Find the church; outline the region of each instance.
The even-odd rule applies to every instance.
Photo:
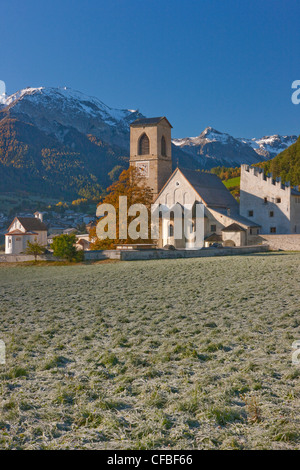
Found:
[[[140,172],[146,180],[153,193],[153,203],[170,208],[176,206],[183,209],[184,205],[194,205],[198,203],[204,205],[204,230],[205,246],[217,245],[232,246],[243,246],[248,244],[248,236],[259,234],[260,226],[254,222],[239,214],[239,204],[216,175],[178,167],[172,172],[171,125],[165,116],[157,118],[139,119],[131,123],[130,144],[130,164],[138,168]],[[166,224],[161,224],[158,245],[159,249],[169,244],[179,249],[194,249],[193,243],[186,240],[185,235],[180,239],[174,239],[174,223],[172,219]]]
[[[165,223],[160,223],[158,247],[172,246],[178,249],[194,249],[193,243],[183,235],[181,239],[174,239],[174,220],[175,208],[183,210],[185,205],[204,204],[204,246],[242,246],[253,245],[259,234],[264,233],[276,233],[276,224],[278,224],[278,233],[292,233],[300,228],[300,194],[296,189],[273,181],[272,176],[264,177],[261,169],[249,169],[246,164],[241,167],[241,204],[239,204],[222,182],[219,177],[213,174],[177,167],[173,172],[172,165],[171,125],[166,117],[138,119],[131,124],[130,133],[130,164],[136,167],[146,180],[153,193],[153,203],[169,209],[174,207],[173,216]],[[290,194],[292,209],[293,221],[287,216],[286,207],[284,217],[281,209],[282,201],[286,201]],[[268,199],[268,195],[257,191],[257,174],[260,181],[266,181],[272,198]],[[269,214],[272,218],[269,225],[262,211],[269,202]],[[284,226],[282,219],[286,222]]]

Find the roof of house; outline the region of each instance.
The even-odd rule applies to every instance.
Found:
[[[16,218],[22,225],[25,229],[27,231],[47,231],[47,227],[39,218],[33,217],[16,217]],[[12,224],[11,224],[9,228],[10,228]]]
[[[210,173],[187,169],[179,167],[180,171],[194,188],[199,195],[203,200],[207,206],[229,208],[238,211],[239,209],[239,205],[228,189],[225,186],[217,175]]]
[[[213,208],[213,210],[219,214],[228,218],[239,224],[241,224],[249,228],[258,228],[262,226],[258,224],[251,220],[250,220],[245,217],[240,215],[238,212],[230,211],[229,215],[226,209],[221,210],[223,209],[216,208],[218,209]]]
[[[142,118],[138,119],[131,123],[131,127],[150,126],[156,125],[160,123],[162,120],[166,120],[166,121],[172,129],[172,126],[166,117],[162,116],[163,117],[144,118]]]
[[[14,230],[10,232],[8,232],[4,235],[8,236],[17,235],[21,236],[30,235],[38,235],[38,233],[29,231],[23,232],[17,229],[18,230]]]
[[[222,232],[245,232],[245,229],[238,224],[236,223],[232,223],[232,224],[222,229]]]
[[[206,238],[205,237],[205,241],[212,242],[218,242],[222,241],[222,235],[219,235],[215,233],[213,233],[213,234]]]
[[[291,190],[291,194],[296,196],[300,196],[300,193],[296,188],[292,187]]]

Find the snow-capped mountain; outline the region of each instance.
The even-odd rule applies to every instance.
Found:
[[[175,145],[185,152],[193,156],[201,166],[208,168],[221,165],[228,166],[237,166],[243,163],[251,164],[258,163],[261,159],[253,149],[252,147],[238,139],[234,138],[228,134],[219,132],[211,127],[207,127],[198,137],[189,137],[181,139],[173,139],[173,144]]]
[[[72,127],[85,134],[91,134],[108,142],[109,143],[113,138],[114,144],[128,148],[128,135],[130,123],[139,117],[143,117],[138,110],[117,109],[111,108],[98,99],[70,89],[66,87],[61,88],[57,88],[37,87],[39,88],[26,88],[17,92],[10,96],[1,99],[0,110],[6,109],[10,109],[10,114],[35,125],[41,130],[48,134],[53,133],[57,138],[62,139],[60,126],[67,127]]]
[[[297,141],[297,135],[287,136],[274,135],[270,136],[265,136],[261,138],[257,139],[253,138],[254,139],[238,139],[251,146],[256,152],[256,153],[260,155],[266,159],[269,159],[274,157],[278,154]]]
[[[180,148],[184,151],[194,156],[200,164],[211,167],[211,165],[215,166],[219,165],[230,166],[240,165],[242,163],[252,164],[260,162],[262,158],[267,159],[272,158],[292,144],[297,140],[297,136],[281,136],[277,135],[264,137],[259,139],[251,139],[235,138],[228,134],[217,131],[211,127],[207,127],[198,137],[189,137],[181,139],[173,139],[173,144]]]

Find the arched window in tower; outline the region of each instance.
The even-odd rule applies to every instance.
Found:
[[[145,133],[139,138],[138,152],[139,155],[149,155],[150,151],[150,142],[148,137]]]
[[[162,156],[166,156],[166,141],[164,136],[162,136],[161,143],[161,154]]]

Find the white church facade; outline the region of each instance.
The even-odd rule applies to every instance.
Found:
[[[204,207],[204,245],[209,246],[213,244],[221,244],[227,246],[242,246],[247,244],[248,235],[253,234],[257,235],[260,229],[259,225],[239,215],[239,206],[237,202],[218,177],[213,174],[190,170],[177,167],[160,192],[154,202],[167,212],[168,208],[175,213],[175,207],[194,206],[201,203]],[[172,220],[163,220],[160,229],[159,247],[163,247],[167,245],[172,245],[176,248],[187,249],[191,249],[196,246],[184,236],[180,239],[175,239],[174,234],[174,219]],[[196,229],[196,215],[194,212],[194,226]]]

